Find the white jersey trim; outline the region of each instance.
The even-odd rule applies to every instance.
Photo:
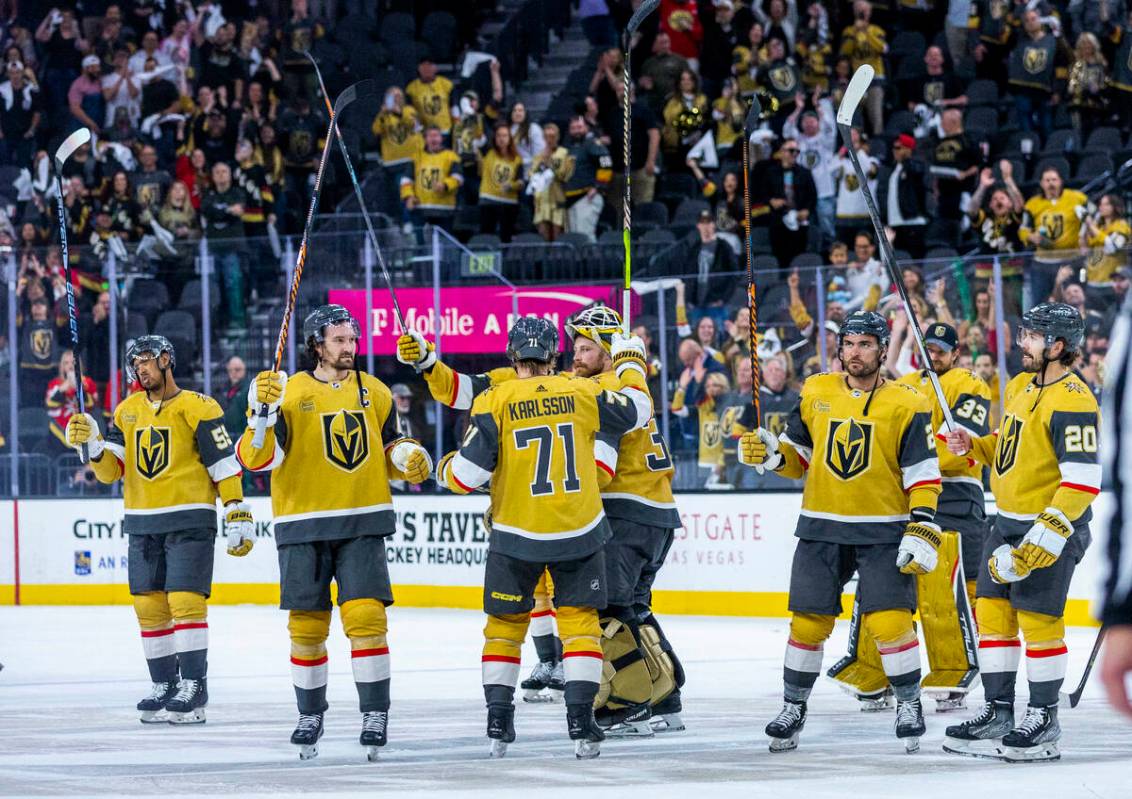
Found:
[[[186,504],[156,508],[143,509],[126,507],[124,512],[128,515],[139,515],[143,516],[158,515],[193,510],[207,510],[216,511],[216,507],[215,503],[191,503]]]
[[[618,450],[603,440],[596,440],[594,446],[595,460],[605,465],[611,472],[616,473],[618,462]]]
[[[1016,521],[1025,522],[1033,522],[1037,517],[1037,513],[1023,514],[1015,513],[1005,510],[1000,506],[997,509],[997,515]]]
[[[602,511],[592,522],[583,527],[567,531],[548,533],[541,533],[501,524],[493,519],[492,526],[493,531],[507,532],[521,537],[533,540],[548,541],[562,540],[580,537],[590,532],[605,519],[605,515]]]
[[[240,464],[234,453],[218,461],[207,468],[210,477],[214,483],[218,483],[227,478],[241,474],[242,469]]]
[[[652,507],[660,509],[676,509],[678,505],[674,502],[662,502],[649,499],[635,494],[624,492],[602,492],[601,496],[603,500],[608,499],[621,499],[633,501]]]
[[[903,486],[907,489],[917,484],[926,482],[937,481],[941,479],[938,458],[932,457],[911,465],[902,468]]]
[[[983,483],[976,478],[968,476],[944,476],[941,478],[943,483],[960,483],[972,485],[980,489],[980,492],[983,488]]]
[[[393,510],[393,503],[383,503],[375,505],[360,507],[318,511],[280,516],[276,516],[272,522],[276,525],[322,518],[335,518]]]
[[[1096,463],[1092,464],[1073,462],[1061,462],[1059,468],[1063,482],[1090,487],[1100,490],[1102,475],[1101,465]]]
[[[492,472],[477,465],[458,452],[451,460],[449,464],[450,475],[457,480],[464,487],[473,489],[482,485],[491,479]]]
[[[896,515],[867,515],[853,516],[815,511],[804,509],[800,511],[800,515],[811,518],[850,523],[872,523],[895,522],[907,522],[910,518],[908,514]]]
[[[109,451],[121,462],[125,463],[126,457],[125,447],[119,444],[110,442],[104,442],[104,448]]]

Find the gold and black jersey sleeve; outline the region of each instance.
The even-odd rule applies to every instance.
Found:
[[[113,424],[106,435],[106,450],[100,459],[104,465],[95,470],[101,478],[120,475],[124,481],[125,529],[128,534],[155,534],[203,528],[215,529],[217,521],[216,499],[220,497],[227,501],[242,499],[240,482],[241,468],[235,457],[232,440],[223,425],[223,412],[215,400],[200,393],[184,390],[163,403],[151,403],[143,391],[129,396],[115,410]],[[107,469],[111,456],[118,463],[110,476]]]

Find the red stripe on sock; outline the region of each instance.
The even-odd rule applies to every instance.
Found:
[[[291,663],[298,666],[305,667],[313,667],[325,664],[328,662],[328,655],[324,655],[316,659],[305,659],[294,656],[291,657]]]
[[[878,650],[881,655],[886,655],[897,654],[919,646],[918,640],[914,640],[907,643],[893,647],[882,648],[878,646]]]
[[[599,659],[603,658],[602,652],[582,651],[563,652],[563,658],[576,657],[591,657]]]
[[[207,622],[189,622],[185,623],[180,623],[174,624],[173,630],[198,629],[207,629],[208,625]]]
[[[1015,647],[1020,647],[1021,644],[1019,640],[981,640],[979,643],[979,648]]]
[[[1052,649],[1034,650],[1027,648],[1026,655],[1029,658],[1042,658],[1053,657],[1066,654],[1068,651],[1066,645]]]
[[[173,634],[173,628],[166,628],[168,629],[154,630],[142,630],[140,635],[144,638],[162,637]]]
[[[352,650],[352,658],[376,656],[389,654],[389,647],[381,647],[379,648],[364,649]]]
[[[792,638],[788,640],[788,645],[800,649],[808,651],[820,651],[823,647],[820,645],[810,645],[799,642]]]
[[[483,655],[481,659],[484,662],[499,662],[519,664],[521,658],[502,655]]]

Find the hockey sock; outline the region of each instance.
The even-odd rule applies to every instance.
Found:
[[[597,612],[593,608],[563,606],[558,608],[558,626],[563,645],[563,661],[565,684],[564,700],[566,704],[592,703],[597,694],[602,675],[603,657],[600,640],[601,630]]]
[[[919,643],[912,621],[911,611],[904,609],[887,609],[862,614],[862,626],[873,640],[880,655],[883,670],[898,700],[909,701],[919,698],[921,676]]]
[[[1060,689],[1066,674],[1068,656],[1064,638],[1064,622],[1062,618],[1028,611],[1018,611],[1019,625],[1026,640],[1026,664],[1030,695],[1029,704],[1036,707],[1047,707],[1058,703]]]
[[[207,673],[208,625],[206,619],[207,610],[204,595],[192,592],[175,591],[168,593],[168,600],[173,619],[173,636],[181,677],[185,679],[202,680]]]
[[[488,704],[499,703],[492,699],[493,695],[512,697],[519,678],[521,648],[530,620],[529,614],[525,613],[489,615],[484,631],[485,640],[481,660],[481,668],[482,680]],[[505,689],[505,691],[492,691],[496,688]]]
[[[328,661],[325,643],[329,628],[330,611],[312,611],[290,610],[288,626],[291,639],[291,671],[299,713],[314,714],[324,713],[328,706],[326,698],[327,688]]]
[[[384,603],[371,597],[346,601],[341,607],[342,625],[351,643],[352,669],[358,693],[361,712],[389,710],[390,660],[387,638],[388,623]]]
[[[792,617],[784,661],[784,699],[793,702],[803,702],[807,700],[821,670],[824,643],[832,631],[835,617],[813,614],[795,613]]]
[[[978,658],[981,678],[986,701],[1014,702],[1016,677],[1021,654],[1021,646],[1018,636],[1018,617],[1007,599],[999,598],[979,597],[976,602],[976,609],[979,635]]]
[[[165,594],[161,592],[134,595],[133,601],[141,632],[143,649],[152,683],[175,683],[177,679],[177,666],[172,617]]]
[[[543,662],[557,662],[559,654],[559,647],[554,624],[555,614],[553,610],[548,609],[536,610],[531,613],[530,631],[539,660]]]

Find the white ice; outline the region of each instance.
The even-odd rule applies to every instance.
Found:
[[[290,681],[285,613],[274,608],[212,607],[208,723],[192,727],[142,726],[133,705],[149,690],[140,642],[130,607],[0,607],[0,795],[357,795],[516,796],[520,790],[543,796],[607,789],[610,795],[751,796],[791,797],[936,797],[1037,795],[1061,798],[1132,796],[1132,725],[1108,709],[1094,680],[1078,708],[1061,710],[1063,760],[1054,764],[1011,765],[946,755],[940,748],[944,727],[966,715],[928,713],[929,731],[918,754],[906,755],[892,733],[892,714],[861,714],[852,700],[827,681],[818,682],[799,750],[771,756],[761,729],[780,707],[781,667],[787,622],[776,619],[669,617],[663,621],[689,672],[684,701],[687,731],[644,740],[606,742],[597,761],[576,761],[566,734],[562,705],[519,705],[516,722],[518,738],[502,761],[487,760],[479,661],[483,616],[473,611],[391,608],[393,677],[390,740],[378,763],[367,763],[357,740],[360,725],[345,638],[336,628],[330,641],[330,706],[319,758],[302,764],[288,739],[296,717]],[[1096,633],[1092,629],[1071,629],[1069,679],[1076,682]],[[846,625],[840,624],[826,651],[826,667],[844,652]],[[534,659],[530,646],[524,653],[524,676]]]

